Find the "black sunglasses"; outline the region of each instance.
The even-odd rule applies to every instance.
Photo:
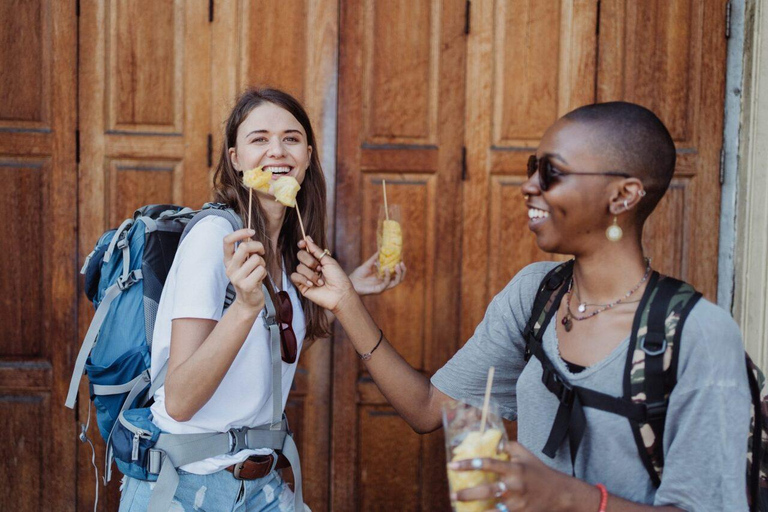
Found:
[[[542,191],[547,191],[552,184],[561,176],[565,175],[572,176],[612,176],[630,178],[630,174],[615,171],[603,172],[565,172],[553,166],[548,155],[538,159],[535,154],[529,157],[527,165],[527,174],[528,178],[532,177],[538,170],[539,174],[539,186]]]

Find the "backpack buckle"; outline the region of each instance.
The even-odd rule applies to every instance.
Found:
[[[546,388],[557,397],[562,405],[569,406],[573,403],[574,392],[573,388],[560,378],[557,373],[544,369],[544,372],[542,376],[542,381]]]
[[[641,341],[639,345],[642,350],[649,356],[657,356],[663,354],[667,349],[667,340],[665,334],[654,332],[648,332],[644,338]]]
[[[227,454],[233,454],[238,452],[241,450],[248,448],[247,443],[247,435],[248,427],[242,427],[238,428],[234,428],[230,429],[227,433],[230,438],[230,450]]]
[[[656,402],[654,403],[646,403],[646,419],[649,421],[660,419],[665,416],[667,407],[667,402]]]
[[[271,326],[277,325],[278,324],[277,320],[276,315],[271,315],[267,314],[267,310],[265,309],[264,311],[263,320],[265,327],[269,330]]]
[[[118,287],[121,291],[124,291],[132,286],[142,279],[142,275],[140,270],[135,270],[124,276],[120,275],[117,279],[116,283]]]

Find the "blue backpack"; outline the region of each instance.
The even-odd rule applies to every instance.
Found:
[[[245,427],[222,433],[200,434],[170,434],[162,432],[153,424],[149,404],[157,389],[163,385],[167,366],[167,361],[152,382],[150,373],[152,337],[161,294],[178,246],[197,222],[211,215],[226,218],[235,230],[242,229],[242,219],[224,204],[208,203],[199,211],[174,205],[149,205],[140,208],[117,228],[107,231],[100,237],[81,270],[85,277],[85,293],[97,309],[77,357],[65,406],[74,408],[82,375],[87,374],[91,401],[95,407],[99,431],[106,443],[105,484],[110,478],[113,458],[122,473],[135,478],[157,482],[148,510],[167,510],[178,482],[176,468],[202,459],[250,448],[271,448],[282,452],[290,462],[295,476],[297,510],[303,510],[298,454],[282,411],[282,398],[279,330],[271,297],[265,288],[267,314],[262,317],[270,332],[273,355],[273,419],[270,424],[253,428]],[[228,307],[236,296],[231,283],[227,289],[224,308]],[[82,428],[79,440],[90,443],[87,434],[90,418],[90,403],[88,421]]]

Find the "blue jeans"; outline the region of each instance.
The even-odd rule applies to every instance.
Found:
[[[209,475],[198,475],[179,470],[179,484],[169,511],[174,512],[216,512],[223,511],[240,512],[244,511],[285,512],[294,512],[294,495],[277,472],[273,471],[264,478],[255,480],[236,480],[231,473],[224,470]],[[122,485],[119,512],[142,512],[146,511],[155,483],[151,482],[125,477]]]

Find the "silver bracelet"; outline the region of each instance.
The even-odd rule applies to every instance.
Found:
[[[383,339],[383,333],[382,329],[379,329],[380,333],[380,335],[378,341],[374,347],[370,352],[363,354],[358,354],[360,358],[364,361],[366,361],[370,360],[374,351],[378,348],[381,343]]]

